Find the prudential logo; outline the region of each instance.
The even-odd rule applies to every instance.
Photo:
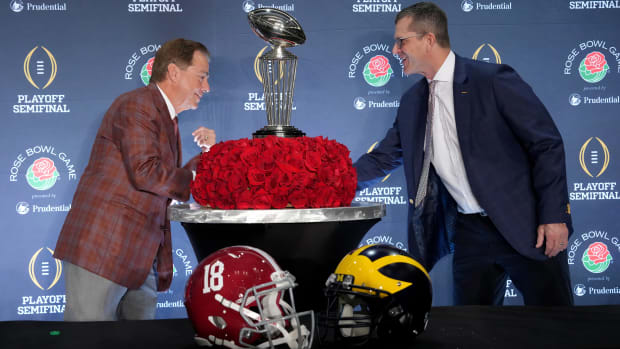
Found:
[[[474,5],[473,1],[469,0],[463,0],[461,4],[461,7],[464,12],[470,12],[474,9]]]
[[[15,12],[17,13],[21,12],[24,8],[23,1],[19,0],[12,0],[10,3],[10,9]]]
[[[242,8],[247,14],[256,8],[255,3],[251,0],[244,0],[242,4]]]

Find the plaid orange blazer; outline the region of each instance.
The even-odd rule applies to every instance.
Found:
[[[138,288],[143,284],[157,257],[158,291],[169,289],[173,270],[171,244],[170,223],[166,215],[168,205],[171,199],[187,201],[189,197],[192,172],[198,160],[198,156],[181,168],[180,139],[175,136],[174,125],[163,98],[155,83],[126,93],[118,97],[105,114],[95,139],[88,164],[79,182],[72,204],[57,241],[54,257],[74,264],[130,289]]]

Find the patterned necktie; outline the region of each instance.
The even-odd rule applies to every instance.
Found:
[[[173,117],[174,129],[175,139],[177,146],[177,164],[179,164],[180,160],[180,154],[181,150],[179,133],[178,120],[178,116],[174,118]]]
[[[175,137],[176,138],[178,139],[179,135],[178,121],[178,117],[174,117],[176,118],[173,118],[174,127],[174,131]]]
[[[423,201],[426,195],[430,165],[433,151],[432,142],[432,129],[434,106],[434,89],[436,81],[432,80],[429,85],[429,92],[428,109],[426,126],[425,137],[425,143],[423,165],[421,174],[415,199],[415,207],[417,208]]]

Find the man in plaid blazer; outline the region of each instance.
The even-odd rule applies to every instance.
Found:
[[[105,114],[93,145],[89,162],[81,178],[57,243],[54,256],[64,261],[67,301],[65,312],[65,321],[88,321],[126,319],[154,319],[158,291],[169,289],[173,271],[170,226],[166,213],[171,200],[188,201],[190,192],[190,184],[199,156],[182,166],[180,138],[178,134],[177,114],[188,109],[196,109],[203,94],[209,91],[209,51],[200,43],[183,39],[177,39],[165,43],[156,54],[149,85],[126,93],[117,98]],[[201,127],[192,133],[204,150],[215,143],[215,131]]]
[[[531,89],[511,67],[475,61],[458,56],[450,48],[446,14],[433,3],[417,3],[401,11],[396,17],[394,53],[401,57],[406,74],[420,74],[425,76],[403,95],[394,125],[378,146],[355,163],[358,174],[358,189],[372,185],[398,166],[403,165],[410,205],[408,216],[409,251],[429,269],[444,255],[453,251],[454,303],[458,305],[471,304],[502,304],[508,275],[522,295],[527,305],[569,305],[573,303],[566,253],[567,241],[572,230],[566,181],[565,158],[562,139],[547,110]],[[426,185],[422,184],[424,159],[428,149],[432,149]],[[432,143],[424,144],[428,136]]]

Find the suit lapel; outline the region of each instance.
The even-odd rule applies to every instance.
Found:
[[[151,91],[153,98],[155,106],[157,109],[160,117],[165,128],[165,130],[169,143],[170,149],[173,154],[176,161],[177,166],[180,166],[181,159],[179,153],[181,148],[180,145],[180,137],[176,137],[174,130],[175,126],[162,95],[156,85],[154,83],[147,86]]]
[[[460,56],[456,55],[453,88],[455,119],[458,137],[462,155],[465,163],[467,163],[466,158],[470,155],[471,137],[471,103],[474,91],[470,88],[467,73],[465,66],[465,61]]]

